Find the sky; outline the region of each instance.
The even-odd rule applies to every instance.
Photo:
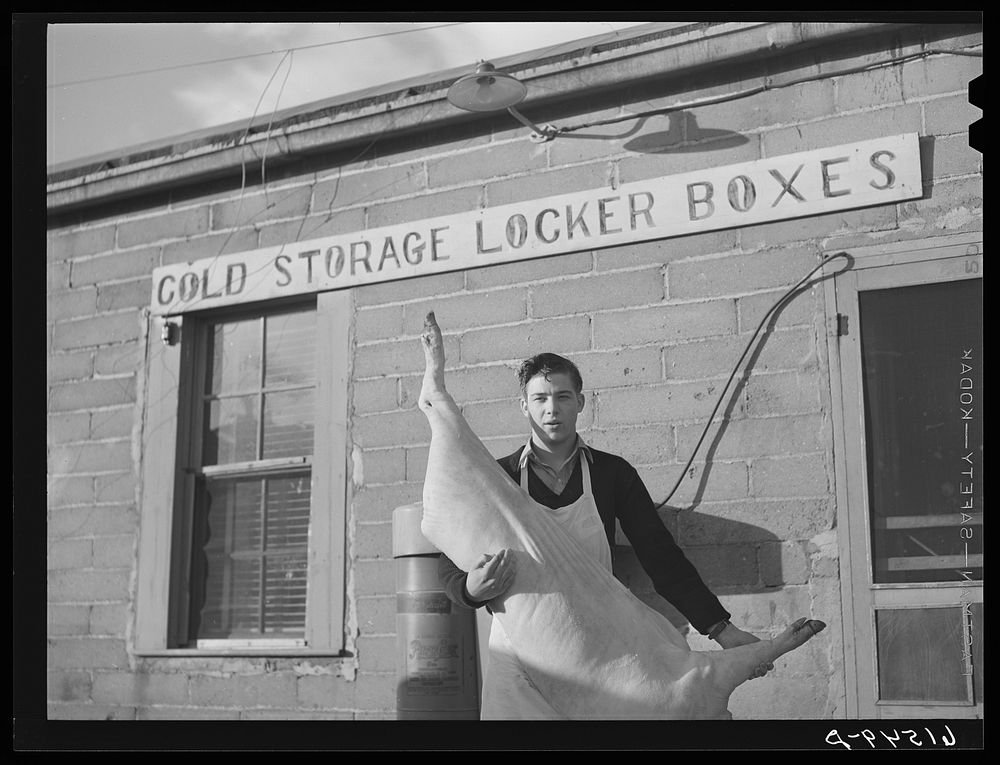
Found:
[[[627,28],[646,22],[579,21],[452,22],[442,19],[421,23],[391,22],[343,23],[55,23],[48,26],[46,56],[46,165],[56,165],[216,126],[382,84],[466,65],[472,70],[477,62]]]

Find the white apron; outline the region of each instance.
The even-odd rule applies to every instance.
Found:
[[[484,676],[481,719],[558,719],[558,715],[536,689],[516,658],[499,619],[493,617],[489,640],[489,657]],[[593,496],[588,459],[582,451],[577,455],[581,462],[583,493],[576,502],[558,509],[543,508],[590,554],[611,572],[612,568],[611,549]],[[529,464],[525,464],[521,472],[521,486],[527,493]]]

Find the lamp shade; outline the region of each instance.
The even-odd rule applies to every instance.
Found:
[[[479,112],[490,112],[509,108],[521,102],[527,94],[527,87],[511,75],[497,71],[493,65],[487,62],[481,62],[474,73],[461,77],[452,84],[447,93],[448,100],[455,106],[466,111]]]

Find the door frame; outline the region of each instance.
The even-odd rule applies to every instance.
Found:
[[[862,392],[856,374],[860,366],[857,318],[857,273],[873,269],[937,261],[941,280],[955,279],[967,268],[966,263],[975,263],[975,272],[982,276],[983,233],[960,234],[846,249],[853,261],[849,270],[824,281],[827,349],[829,366],[842,611],[846,717],[856,719],[894,716],[890,705],[877,705],[877,654],[875,648],[874,613],[858,613],[857,606],[878,601],[877,592],[892,585],[872,587],[868,579],[871,568],[866,454],[863,407],[855,405]],[[907,704],[922,717],[950,717],[970,706]],[[904,286],[909,283],[932,283],[939,280],[922,278],[917,281],[902,279],[893,285],[891,277],[884,286]],[[969,587],[966,582],[933,585],[924,589],[943,590]],[[841,314],[854,320],[847,322],[846,335],[841,335]],[[837,247],[823,252],[824,257],[846,250]],[[974,706],[981,718],[983,706],[981,701]],[[847,449],[847,443],[860,444],[860,448]],[[848,353],[854,354],[855,359],[845,359]],[[829,272],[840,265],[835,261]]]

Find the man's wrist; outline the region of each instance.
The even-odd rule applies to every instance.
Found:
[[[462,588],[462,594],[467,604],[471,607],[478,608],[484,605],[487,601],[480,601],[472,597],[467,587],[467,581],[463,581]]]
[[[723,619],[711,626],[708,633],[709,640],[717,640],[726,629],[727,627],[731,626],[731,622],[727,619]]]

